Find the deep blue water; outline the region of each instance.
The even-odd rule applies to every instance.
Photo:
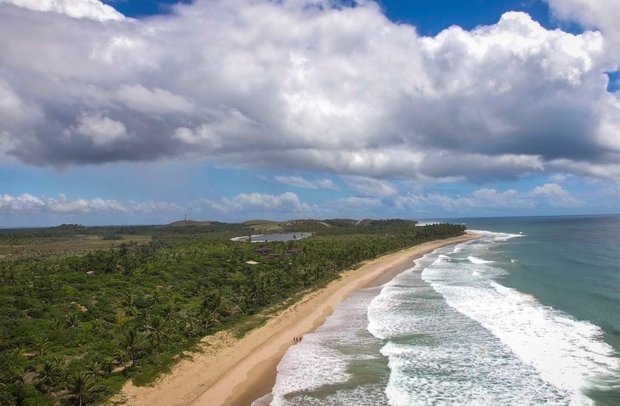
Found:
[[[446,247],[425,256],[384,286],[358,291],[338,306],[322,327],[289,350],[279,365],[277,381],[270,402],[274,405],[522,405],[540,404],[561,405],[620,405],[620,216],[586,216],[450,220],[465,223],[470,230],[477,230],[483,237],[473,242]]]

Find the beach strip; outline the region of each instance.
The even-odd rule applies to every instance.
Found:
[[[221,332],[203,339],[204,353],[197,353],[190,359],[184,359],[152,386],[138,388],[128,381],[114,401],[131,406],[215,406],[219,405],[248,406],[255,400],[269,393],[275,382],[278,363],[288,348],[295,344],[296,338],[313,331],[320,326],[331,313],[333,306],[347,298],[353,290],[384,284],[401,272],[412,267],[415,259],[440,247],[476,239],[477,235],[469,233],[462,236],[424,243],[370,261],[356,269],[343,272],[340,277],[324,288],[310,293],[294,304],[270,318],[266,324],[253,330],[241,339],[235,339],[230,332]]]

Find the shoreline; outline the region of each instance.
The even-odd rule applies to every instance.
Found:
[[[267,323],[254,329],[240,339],[235,339],[230,332],[221,332],[203,339],[201,345],[204,351],[181,361],[173,367],[171,372],[159,378],[153,386],[137,387],[130,382],[126,383],[119,394],[111,402],[132,406],[233,405],[245,406],[270,393],[276,379],[278,363],[289,347],[294,344],[293,337],[301,337],[319,327],[332,312],[333,306],[347,298],[353,290],[383,285],[400,273],[412,267],[414,260],[438,248],[479,238],[476,234],[468,233],[462,236],[423,243],[367,262],[357,269],[343,272],[340,278],[331,282],[325,287],[307,294],[287,308],[270,317]]]

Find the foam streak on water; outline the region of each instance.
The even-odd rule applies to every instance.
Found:
[[[272,393],[271,405],[349,405],[372,406],[386,404],[387,400],[384,393],[388,372],[386,360],[379,351],[383,344],[366,330],[367,321],[366,310],[369,303],[378,292],[377,288],[355,292],[349,299],[335,307],[334,312],[316,332],[305,336],[301,343],[291,346],[278,366],[278,375]]]
[[[568,315],[549,307],[544,306],[533,297],[503,286],[495,280],[504,270],[492,265],[492,261],[479,260],[489,245],[510,239],[505,234],[485,233],[483,239],[466,247],[465,253],[451,253],[438,257],[423,270],[422,279],[431,284],[432,288],[443,296],[447,304],[483,327],[516,356],[525,367],[531,367],[541,379],[562,394],[561,398],[571,404],[590,404],[590,400],[584,395],[584,391],[596,381],[618,375],[620,365],[611,346],[603,341],[603,333],[600,328],[586,321],[579,321]]]
[[[386,391],[390,404],[395,406],[406,405],[465,404],[475,405],[522,404],[544,403],[549,404],[567,404],[567,393],[550,385],[542,380],[531,366],[526,365],[495,337],[476,322],[451,308],[440,295],[421,279],[419,272],[408,272],[401,275],[385,287],[369,306],[369,331],[386,342],[381,351],[389,360],[390,376]],[[433,254],[420,259],[416,266],[423,269],[436,261],[448,261],[448,256]]]

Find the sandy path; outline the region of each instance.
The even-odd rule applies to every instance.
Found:
[[[160,378],[153,387],[137,387],[129,382],[123,388],[121,393],[115,400],[131,406],[170,406],[191,405],[195,406],[248,405],[254,400],[269,392],[275,381],[277,364],[293,341],[293,337],[300,336],[317,328],[331,312],[333,306],[346,298],[352,290],[384,283],[400,272],[411,267],[414,259],[443,246],[473,239],[478,237],[469,233],[464,236],[430,242],[378,258],[355,270],[343,273],[342,277],[320,290],[308,294],[295,304],[271,318],[266,324],[254,330],[241,339],[234,339],[230,333],[222,332],[203,340],[204,353],[195,354],[193,359],[180,361],[170,373]]]

